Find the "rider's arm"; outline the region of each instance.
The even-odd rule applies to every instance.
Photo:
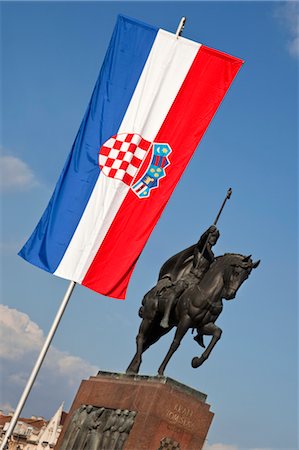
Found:
[[[211,233],[215,232],[217,229],[215,225],[212,225],[204,232],[195,246],[194,253],[193,264],[193,266],[195,269],[198,265],[201,253],[203,250],[207,240],[210,234]]]

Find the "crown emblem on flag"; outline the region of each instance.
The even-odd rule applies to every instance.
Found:
[[[146,140],[138,134],[120,133],[109,138],[103,145],[100,150],[99,157],[99,166],[104,175],[108,177],[117,179],[128,185],[139,198],[144,198],[149,197],[151,189],[158,187],[160,179],[166,175],[165,170],[166,166],[170,164],[168,156],[171,152],[171,148],[168,144],[154,143]],[[146,157],[151,150],[153,155],[146,171],[138,182],[134,182],[140,168]]]
[[[149,197],[151,188],[157,188],[159,184],[159,180],[166,175],[165,169],[170,163],[168,156],[171,152],[171,147],[167,144],[153,143],[153,154],[152,159],[146,172],[143,176],[138,182],[133,185],[132,189],[139,198],[144,198]]]

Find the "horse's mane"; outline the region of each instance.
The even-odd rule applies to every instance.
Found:
[[[224,255],[216,256],[214,260],[210,267],[210,269],[211,269],[216,266],[217,266],[222,263],[229,264],[236,264],[242,262],[242,261],[246,256],[241,254],[231,253],[225,253]]]
[[[214,261],[213,262],[210,266],[208,270],[205,274],[202,280],[202,281],[211,279],[209,278],[211,277],[213,278],[217,273],[222,271],[230,267],[232,268],[233,265],[241,265],[241,264],[246,256],[241,254],[233,253],[225,253],[225,254],[215,257]]]
[[[225,253],[224,255],[220,255],[216,257],[215,256],[215,260],[218,260],[224,258],[228,259],[228,257],[231,257],[235,259],[235,257],[240,258],[245,258],[245,255],[234,253]]]

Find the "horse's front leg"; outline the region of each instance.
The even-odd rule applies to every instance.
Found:
[[[201,329],[201,333],[204,335],[211,335],[213,336],[208,346],[205,351],[204,351],[200,357],[194,357],[192,360],[191,364],[193,368],[196,368],[203,364],[203,363],[209,356],[214,347],[218,341],[221,337],[222,333],[222,330],[213,323],[211,322],[206,325],[202,328]]]
[[[167,354],[158,370],[158,373],[161,377],[164,373],[164,371],[170,359],[179,346],[182,339],[188,330],[191,326],[191,320],[188,316],[179,322],[173,341]]]

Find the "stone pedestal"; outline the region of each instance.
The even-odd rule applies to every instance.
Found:
[[[82,381],[55,449],[59,450],[63,443],[64,436],[71,424],[76,412],[81,405],[93,405],[95,411],[105,408],[108,419],[117,410],[123,412],[115,414],[133,414],[133,424],[125,437],[125,441],[119,448],[126,450],[158,450],[163,449],[170,450],[174,449],[185,450],[201,450],[205,441],[213,416],[209,409],[210,407],[206,402],[206,395],[188,387],[170,378],[164,377],[154,377],[103,372],[99,372],[97,376]],[[105,425],[101,426],[101,432],[105,432]],[[101,446],[96,450],[102,450]]]

